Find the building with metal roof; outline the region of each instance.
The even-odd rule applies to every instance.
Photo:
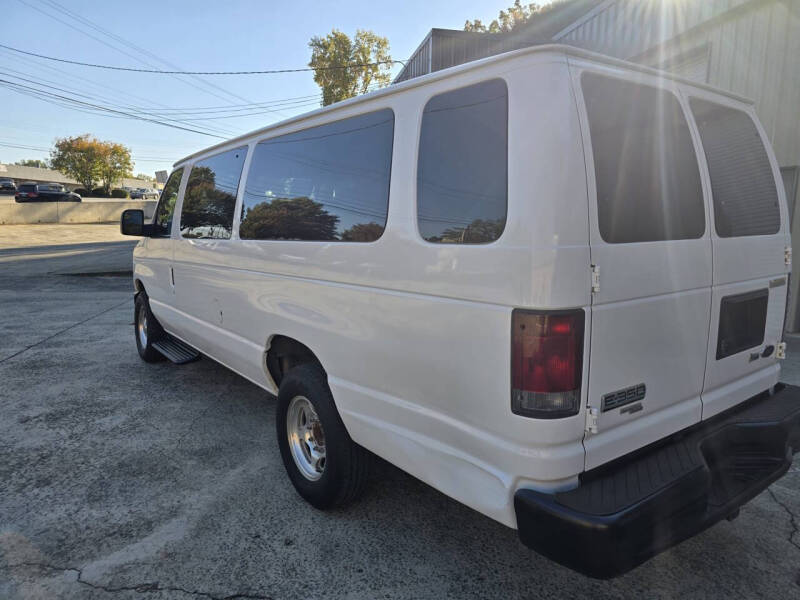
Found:
[[[495,33],[466,31],[435,28],[431,30],[412,55],[395,79],[395,83],[468,62],[512,50],[540,44],[553,43],[553,36],[585,14],[603,3],[603,0],[568,0],[556,3],[541,14],[534,17],[511,33]]]

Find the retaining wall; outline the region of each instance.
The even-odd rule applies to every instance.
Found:
[[[94,201],[76,203],[72,202],[53,202],[0,204],[0,224],[72,223],[110,223],[119,222],[123,209],[143,209],[147,220],[153,216],[157,201]]]

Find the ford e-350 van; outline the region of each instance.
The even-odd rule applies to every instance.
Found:
[[[125,211],[122,232],[143,237],[134,252],[136,342],[142,359],[184,362],[203,353],[278,396],[277,429],[281,455],[290,479],[302,497],[321,509],[351,500],[363,489],[370,452],[378,455],[459,501],[518,531],[526,546],[594,578],[615,576],[727,517],[785,473],[800,445],[800,389],[779,383],[791,252],[787,206],[776,161],[750,102],[736,96],[641,67],[565,47],[544,46],[513,52],[428,75],[303,115],[204,150],[177,162],[149,224],[140,211]]]

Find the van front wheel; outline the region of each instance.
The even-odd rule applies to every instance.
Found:
[[[302,364],[291,369],[282,380],[279,390],[276,420],[277,437],[283,462],[288,475],[297,491],[304,499],[317,508],[324,509],[343,505],[357,498],[364,489],[367,476],[369,456],[368,452],[352,440],[346,430],[337,411],[325,374],[320,367],[313,364]]]
[[[160,352],[153,347],[153,343],[163,336],[163,330],[158,322],[150,310],[148,297],[144,292],[140,292],[135,299],[135,308],[134,321],[137,349],[140,356],[145,362],[158,362],[166,358]]]

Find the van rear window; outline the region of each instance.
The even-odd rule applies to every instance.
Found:
[[[437,95],[430,99],[424,109],[420,134],[417,181],[417,212],[420,235],[429,242],[466,244],[487,243],[498,239],[505,228],[507,207],[508,137],[508,94],[505,80],[496,79]]]
[[[687,122],[677,98],[668,91],[585,72],[582,78],[582,88],[588,116],[596,182],[599,232],[608,244],[690,239],[702,237],[705,231],[705,211],[699,169]]]
[[[754,122],[745,112],[696,98],[691,98],[690,103],[691,109],[697,123],[707,162],[712,188],[716,232],[721,237],[731,237],[776,234],[780,228],[780,215],[776,183],[766,150]]]

